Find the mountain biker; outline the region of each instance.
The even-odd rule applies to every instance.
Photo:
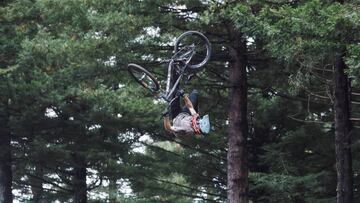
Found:
[[[171,114],[173,125],[171,125],[169,114],[164,115],[164,126],[165,130],[169,132],[174,133],[176,137],[188,137],[192,136],[201,137],[201,135],[205,135],[209,133],[210,129],[209,115],[206,115],[200,118],[197,112],[198,106],[198,90],[193,90],[190,96],[184,95],[183,91],[179,91],[177,95],[177,99],[170,108],[171,108]],[[181,110],[179,100],[180,96],[183,96],[185,105]]]

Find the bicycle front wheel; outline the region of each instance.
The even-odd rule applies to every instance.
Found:
[[[159,90],[159,84],[155,77],[148,71],[144,68],[136,64],[128,64],[128,70],[135,80],[141,85],[152,92],[155,92]]]
[[[188,64],[188,68],[191,70],[196,70],[206,64],[210,58],[211,52],[211,45],[209,41],[206,36],[201,33],[197,31],[187,31],[179,36],[175,44],[175,59],[183,59],[187,60],[187,58],[189,59]]]

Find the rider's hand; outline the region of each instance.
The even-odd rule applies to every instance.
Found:
[[[183,97],[185,93],[184,90],[180,90],[177,92],[177,96],[182,97]]]
[[[169,112],[170,111],[167,110],[163,111],[161,115],[163,116],[161,117],[169,117]]]

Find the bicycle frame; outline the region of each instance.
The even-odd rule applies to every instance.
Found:
[[[172,58],[170,59],[168,67],[167,81],[166,86],[165,95],[163,95],[163,97],[166,101],[170,102],[172,100],[170,100],[183,75],[185,71],[188,66],[188,64],[191,60],[195,53],[195,46],[191,46],[189,51],[182,55],[186,56],[188,55],[190,56],[183,59],[178,59],[174,57],[182,50],[180,50],[174,54]],[[183,66],[180,67],[180,74],[179,76],[172,87],[171,89],[171,76],[174,66],[175,65],[179,65],[181,64],[173,64],[176,63],[183,63]],[[185,59],[185,63],[184,61]]]
[[[171,58],[162,61],[159,63],[165,63],[169,66],[167,67],[166,84],[166,88],[165,90],[161,88],[159,82],[153,74],[144,68],[136,64],[128,64],[128,69],[130,73],[138,83],[150,91],[157,99],[161,99],[165,100],[168,104],[169,109],[171,105],[181,95],[183,91],[175,92],[179,86],[180,81],[184,75],[188,76],[187,81],[191,79],[193,73],[195,73],[200,70],[199,68],[203,66],[209,59],[211,52],[211,45],[209,41],[202,33],[195,31],[187,31],[182,34],[176,39],[174,52],[175,52]],[[201,57],[194,61],[194,58],[198,51],[196,48],[197,45],[205,46],[205,50],[199,51]],[[195,36],[195,41],[186,41],[185,39],[193,40],[189,37]],[[175,72],[178,77],[176,78],[172,77]],[[202,55],[202,51],[206,51],[206,55]],[[201,41],[195,42],[197,37]]]

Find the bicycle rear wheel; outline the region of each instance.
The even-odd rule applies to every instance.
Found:
[[[128,70],[135,80],[141,85],[152,92],[155,92],[159,90],[159,84],[155,77],[148,71],[144,68],[136,64],[128,64]]]
[[[210,58],[211,52],[211,45],[209,41],[206,36],[199,32],[195,31],[187,31],[179,36],[175,44],[175,54],[174,58],[179,60],[183,59],[187,60],[188,59],[192,56],[192,57],[188,63],[188,69],[192,70],[196,70],[206,64]]]

